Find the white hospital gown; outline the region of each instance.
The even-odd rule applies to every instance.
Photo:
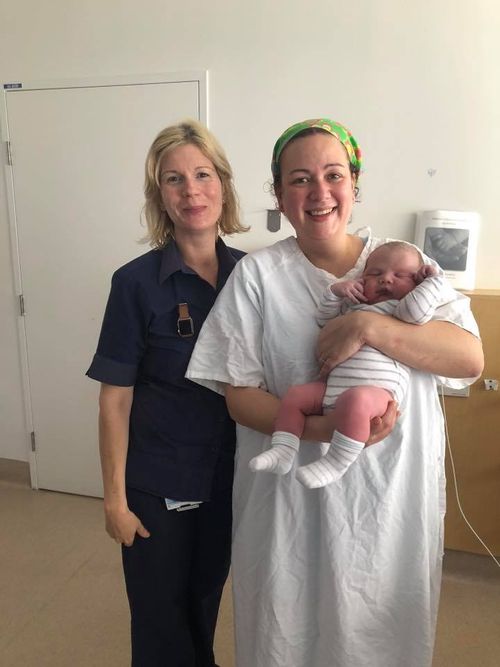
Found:
[[[316,443],[302,444],[291,472],[283,476],[249,471],[248,461],[270,447],[270,437],[238,425],[234,495],[233,558],[232,565],[237,667],[427,667],[431,661],[439,593],[443,542],[444,491],[444,427],[433,376],[413,370],[401,415],[392,433],[382,442],[366,449],[340,480],[317,490],[306,489],[295,478],[295,468],[317,459],[328,445]],[[315,320],[320,295],[334,276],[312,265],[299,249],[295,238],[291,237],[240,260],[205,323],[189,365],[187,377],[222,393],[221,381],[236,386],[259,387],[281,397],[292,384],[306,383],[317,377],[318,369],[313,352],[319,330]],[[441,317],[478,334],[467,298],[457,293],[455,301],[441,309]],[[368,239],[355,268],[344,279],[357,277],[363,269],[368,253],[385,240]],[[470,381],[453,381],[453,387],[466,386]]]

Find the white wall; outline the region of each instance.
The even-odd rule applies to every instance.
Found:
[[[273,204],[266,190],[272,144],[284,127],[303,118],[326,115],[350,125],[360,143],[366,159],[361,184],[363,200],[355,212],[353,228],[368,224],[379,234],[412,239],[415,211],[434,208],[478,210],[483,222],[479,246],[477,288],[500,288],[498,179],[500,175],[500,94],[498,66],[500,59],[500,7],[495,0],[423,0],[417,4],[395,0],[355,0],[350,3],[328,0],[303,1],[293,0],[215,0],[211,2],[160,0],[53,0],[49,3],[0,0],[0,82],[138,74],[206,69],[210,71],[210,126],[225,146],[234,168],[246,220],[254,229],[236,243],[248,250],[267,244],[290,232],[286,223],[282,234],[266,232],[264,210]],[[13,283],[3,179],[0,185],[0,313],[3,340],[0,349],[0,456],[27,460],[16,327],[17,305]]]

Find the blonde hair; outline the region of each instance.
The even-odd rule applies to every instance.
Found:
[[[148,232],[144,240],[154,248],[163,248],[174,235],[174,224],[163,207],[160,190],[160,168],[163,157],[170,151],[178,147],[188,144],[194,145],[212,162],[221,181],[223,202],[221,216],[218,222],[219,233],[224,235],[247,231],[248,227],[241,225],[238,198],[234,187],[232,170],[224,151],[212,133],[199,122],[188,119],[174,125],[168,126],[159,133],[153,142],[146,157],[144,190],[145,200],[143,211],[147,226]]]

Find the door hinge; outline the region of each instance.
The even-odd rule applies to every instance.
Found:
[[[36,444],[35,433],[33,430],[30,435],[31,439],[31,451],[34,452],[36,451]]]
[[[10,141],[6,141],[5,144],[6,144],[7,158],[7,164],[9,165],[13,165],[12,154],[11,143]]]
[[[23,294],[20,294],[19,297],[19,301],[20,315],[23,316],[25,315],[25,307],[24,298]]]

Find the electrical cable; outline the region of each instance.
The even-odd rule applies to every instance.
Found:
[[[441,386],[441,402],[444,420],[446,444],[451,466],[455,495],[460,513],[468,527],[477,539],[486,550],[498,567],[500,568],[500,563],[493,553],[474,529],[469,521],[462,508],[460,497],[459,498],[458,484],[455,465],[453,457],[449,435],[445,406],[444,391]]]

